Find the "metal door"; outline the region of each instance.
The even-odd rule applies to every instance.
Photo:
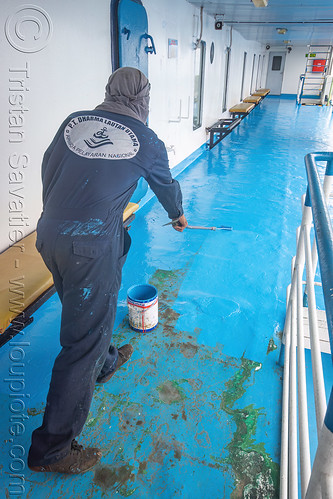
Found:
[[[269,58],[266,83],[266,87],[270,89],[270,95],[280,95],[282,86],[284,72],[285,60],[286,52],[271,52]]]
[[[111,6],[111,23],[112,45],[112,62],[113,70],[123,66],[139,68],[148,78],[148,58],[149,54],[156,53],[153,39],[148,33],[148,20],[146,11],[140,0],[113,0]]]

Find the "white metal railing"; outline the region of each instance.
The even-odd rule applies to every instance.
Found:
[[[332,354],[333,294],[333,232],[325,200],[329,198],[333,181],[333,153],[316,153],[305,157],[309,185],[306,198],[302,200],[303,209],[301,225],[297,232],[297,251],[292,263],[292,274],[291,283],[287,291],[287,309],[283,336],[284,340],[284,362],[280,473],[280,499],[295,499],[299,497],[309,499],[333,499],[333,400],[332,391],[328,407],[326,400],[317,315],[316,300],[314,286],[319,283],[314,282],[319,253],[322,286],[325,300],[325,307]],[[318,441],[317,453],[311,470],[304,343],[303,304],[307,296],[313,383]],[[315,161],[324,161],[326,165],[323,187],[321,187]],[[316,235],[316,239],[311,247],[310,235],[313,221]],[[306,280],[303,282],[304,266],[306,270]],[[298,490],[299,480],[301,487],[300,494]]]

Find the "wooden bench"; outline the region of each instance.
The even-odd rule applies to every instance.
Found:
[[[0,254],[0,267],[1,271],[0,280],[0,346],[8,341],[26,326],[32,322],[32,314],[55,292],[51,273],[49,272],[35,246],[36,240],[36,230]],[[124,226],[127,227],[134,217],[134,213],[140,206],[136,203],[129,203],[126,208],[123,215]]]
[[[254,105],[256,104],[243,102],[234,106],[229,109],[229,113],[231,114],[232,118],[243,118],[248,115],[251,110],[256,106]]]
[[[262,99],[263,98],[259,95],[253,95],[249,96],[244,99],[243,98],[243,102],[250,103],[255,103],[253,104],[258,105]]]
[[[270,89],[260,89],[256,91],[251,95],[258,95],[262,97],[263,98],[267,96],[270,92]]]
[[[212,149],[216,145],[234,129],[240,122],[242,118],[227,118],[218,120],[215,124],[210,127],[206,127],[206,132],[210,134],[209,143],[209,149]]]

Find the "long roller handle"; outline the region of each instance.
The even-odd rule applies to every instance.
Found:
[[[196,226],[192,226],[188,225],[187,228],[190,229],[196,229],[211,230],[215,231],[218,230],[226,230],[231,231],[232,229],[232,227],[222,226],[218,227],[214,227]]]

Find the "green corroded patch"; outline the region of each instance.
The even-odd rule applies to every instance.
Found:
[[[171,299],[175,300],[177,298],[180,286],[183,279],[187,272],[187,268],[180,270],[167,270],[157,269],[150,280],[149,283],[153,285],[157,288],[159,292],[163,293],[167,299]]]
[[[275,343],[273,338],[272,337],[269,341],[266,354],[268,354],[277,349],[277,345]]]
[[[283,333],[283,331],[277,331],[276,334],[281,341],[282,341]]]
[[[134,455],[137,456],[137,453],[141,450],[143,443],[146,438],[147,437],[152,434],[153,430],[150,428],[145,428],[142,432],[140,439],[136,446],[134,450]]]
[[[133,466],[131,466],[126,463],[121,465],[118,467],[108,467],[106,466],[97,468],[94,475],[94,483],[100,487],[104,492],[112,491],[119,495],[123,497],[130,497],[136,490],[136,488],[130,488],[128,482],[134,481]]]
[[[128,407],[131,403],[126,398],[129,393],[125,392],[121,395],[115,395],[108,392],[99,390],[95,395],[95,398],[98,402],[97,410],[95,407],[94,410],[94,416],[91,411],[89,412],[86,424],[87,427],[93,427],[101,423],[103,417],[107,417],[109,419],[109,414],[120,413],[124,407]]]
[[[176,403],[180,402],[186,398],[183,390],[177,381],[167,381],[159,386],[157,388],[161,402],[168,404]]]
[[[234,408],[235,402],[241,398],[246,390],[244,384],[250,377],[261,365],[257,362],[242,358],[240,368],[235,374],[225,385],[226,389],[221,396],[221,409],[231,416],[236,426],[236,430],[231,441],[227,446],[230,455],[223,461],[232,466],[233,471],[235,475],[235,488],[231,495],[231,499],[271,499],[278,498],[279,482],[279,467],[266,452],[263,443],[255,444],[253,437],[256,431],[258,417],[262,414],[261,409],[257,409],[251,404],[241,409]]]
[[[157,287],[159,299],[159,321],[165,330],[169,327],[174,327],[180,315],[172,309],[171,306],[175,301],[178,295],[181,284],[187,272],[186,266],[185,269],[179,270],[163,270],[157,269],[149,281],[149,283]]]
[[[30,416],[36,416],[44,413],[45,407],[45,406],[46,405],[42,404],[41,408],[35,409],[37,408],[28,408],[27,410],[27,414]]]

